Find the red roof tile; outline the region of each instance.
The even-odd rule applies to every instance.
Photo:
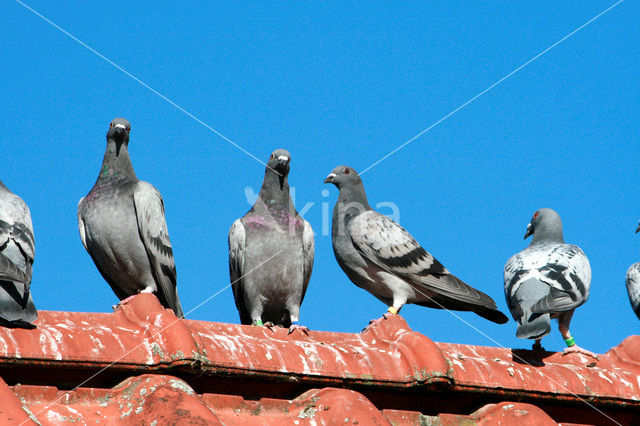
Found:
[[[28,412],[42,424],[60,424],[68,420],[86,422],[121,420],[125,425],[176,422],[239,424],[282,424],[333,423],[338,420],[363,424],[420,424],[430,419],[447,425],[472,420],[482,424],[511,424],[529,419],[536,424],[554,424],[558,421],[607,424],[611,418],[625,425],[640,420],[640,336],[632,336],[600,357],[599,362],[583,356],[441,343],[436,343],[409,328],[401,316],[395,316],[364,333],[353,334],[311,331],[309,337],[297,332],[289,336],[285,330],[177,319],[170,310],[163,309],[152,294],[140,294],[119,307],[114,314],[96,313],[41,312],[36,330],[0,329],[0,423],[31,422]]]

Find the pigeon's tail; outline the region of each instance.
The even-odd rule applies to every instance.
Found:
[[[516,336],[523,339],[538,339],[550,333],[550,314],[544,314],[539,316],[535,315],[531,318],[531,314],[526,308],[524,311],[524,316],[522,317],[517,329]]]
[[[550,313],[536,313],[534,308],[540,301],[545,299],[549,296],[550,290],[550,286],[534,278],[532,278],[521,283],[515,295],[515,300],[522,312],[521,316],[517,318],[518,324],[516,335],[518,338],[529,339],[538,339],[550,333]]]
[[[178,318],[184,319],[184,316],[180,301],[176,291],[176,294],[175,307],[172,307],[175,313]]]
[[[538,314],[565,312],[574,309],[582,304],[586,301],[586,297],[582,298],[577,297],[571,293],[562,291],[552,287],[547,295],[536,302],[531,308],[531,313]]]
[[[4,325],[10,327],[14,327],[27,328],[20,325],[31,323],[37,319],[37,311],[33,302],[31,294],[26,284],[18,282],[5,281],[0,279],[0,325]]]
[[[498,310],[497,309],[484,308],[480,309],[474,310],[475,313],[488,320],[498,324],[504,324],[508,322],[508,317]]]

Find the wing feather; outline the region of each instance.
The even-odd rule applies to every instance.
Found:
[[[174,258],[165,218],[164,204],[161,195],[157,189],[147,182],[139,181],[133,195],[139,233],[150,261],[158,289],[158,297],[164,305],[173,309],[178,317],[182,317],[183,315],[177,292],[177,276]]]
[[[454,300],[487,307],[492,309],[496,308],[495,302],[490,297],[466,284],[453,275],[436,259],[423,248],[419,244],[408,232],[389,218],[374,211],[369,211],[359,215],[351,222],[349,229],[354,246],[369,260],[387,271],[406,280],[410,284],[421,287],[428,292],[433,292]]]
[[[300,304],[303,301],[310,279],[312,272],[314,260],[314,253],[315,249],[314,242],[314,234],[311,226],[305,219],[302,237],[303,259],[303,289]]]
[[[249,313],[246,308],[244,301],[244,291],[243,286],[245,245],[246,237],[246,232],[241,219],[237,219],[231,226],[228,237],[229,253],[229,269],[231,284],[236,305],[240,315],[241,324],[251,324],[252,320]]]

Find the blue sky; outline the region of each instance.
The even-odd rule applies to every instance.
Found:
[[[64,2],[28,1],[29,6],[264,162],[274,148],[287,148],[293,156],[290,178],[299,210],[312,202],[305,216],[317,232],[314,273],[301,312],[301,321],[313,330],[357,332],[387,307],[348,280],[334,259],[329,236],[322,235],[323,211],[332,209],[338,192],[321,181],[336,166],[343,163],[362,171],[615,3],[603,1],[568,2],[432,2],[419,5],[392,2],[189,2],[168,5],[153,2]],[[401,224],[454,274],[493,297],[506,314],[501,271],[506,260],[529,243],[521,239],[534,210],[551,206],[564,219],[565,241],[581,245],[591,261],[593,276],[590,300],[575,313],[571,329],[579,345],[601,353],[638,331],[640,323],[630,308],[624,283],[625,270],[640,258],[640,236],[633,234],[640,217],[637,134],[640,98],[637,18],[640,5],[625,1],[362,175],[371,205],[391,201],[399,207]],[[130,150],[136,174],[162,191],[178,272],[178,289],[186,312],[229,284],[227,235],[230,224],[248,210],[244,187],[260,188],[265,166],[16,2],[4,6],[0,37],[6,41],[0,59],[3,127],[1,180],[30,204],[37,249],[32,288],[39,310],[110,311],[117,300],[83,248],[77,231],[76,204],[91,188],[99,172],[109,120],[120,115],[132,123]],[[446,312],[408,305],[401,312],[412,328],[437,341],[508,347],[530,347],[530,342],[515,338],[515,322],[497,326],[471,313],[458,313],[465,323]],[[188,315],[193,320],[239,322],[230,288]],[[561,350],[564,346],[554,323],[553,333],[542,341],[546,349]]]

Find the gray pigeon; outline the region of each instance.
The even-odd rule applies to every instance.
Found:
[[[630,302],[633,309],[637,317],[640,319],[640,262],[639,262],[632,265],[628,270],[626,276],[626,285]],[[640,224],[636,230],[636,233],[640,232]]]
[[[0,181],[0,325],[9,327],[30,328],[36,328],[32,323],[37,317],[37,312],[32,299],[30,288],[35,251],[33,229],[29,208],[21,198],[13,193]]]
[[[314,237],[312,227],[296,211],[290,196],[288,178],[291,158],[289,152],[283,149],[273,151],[268,161],[263,182],[256,201],[248,213],[234,222],[229,231],[229,257],[230,277],[235,300],[242,324],[246,324],[289,327],[289,333],[296,329],[307,333],[307,328],[299,324],[299,312],[311,275],[314,258]]]
[[[142,292],[155,293],[162,305],[173,310],[179,318],[183,315],[176,288],[176,269],[165,218],[164,205],[160,192],[150,184],[137,179],[131,163],[128,151],[130,124],[126,119],[116,118],[111,122],[107,135],[107,146],[99,176],[91,191],[79,201],[78,210],[79,229],[82,242],[100,272],[120,300]]]
[[[597,358],[595,354],[577,346],[568,328],[575,309],[587,301],[589,295],[591,272],[589,261],[583,251],[577,246],[564,243],[561,218],[554,210],[544,208],[536,211],[527,227],[525,238],[534,235],[529,246],[509,259],[504,268],[504,285],[506,301],[514,319],[518,324],[516,336],[520,338],[535,339],[534,349],[542,349],[540,342],[542,338],[550,332],[550,321],[553,317],[558,319],[559,330],[568,347],[564,350],[563,354],[578,352]]]
[[[353,283],[369,292],[390,307],[382,318],[373,322],[374,324],[390,315],[397,314],[405,303],[411,303],[434,308],[451,310],[472,311],[486,319],[499,324],[506,323],[509,319],[498,310],[493,299],[468,285],[453,275],[418,243],[408,232],[389,218],[373,210],[369,205],[361,179],[353,168],[339,165],[325,178],[325,183],[334,183],[339,189],[339,197],[333,211],[332,238],[334,253],[340,266]]]

